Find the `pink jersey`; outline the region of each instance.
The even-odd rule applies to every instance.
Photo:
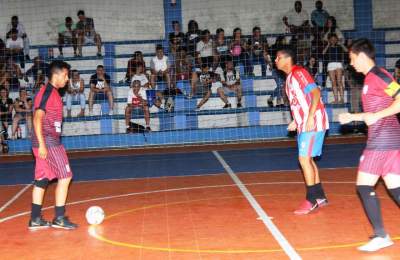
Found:
[[[45,86],[41,87],[34,100],[34,110],[40,109],[44,111],[45,113],[42,124],[42,133],[47,147],[57,146],[61,144],[60,136],[61,136],[62,117],[63,109],[63,104],[60,96],[56,88],[55,88],[49,83]],[[38,147],[39,145],[37,137],[34,130],[32,138],[32,147]]]
[[[289,99],[292,115],[296,123],[297,127],[297,131],[300,133],[306,131],[306,123],[311,105],[312,99],[311,91],[315,88],[319,88],[318,87],[312,77],[307,70],[302,67],[298,66],[294,66],[291,72],[287,77],[286,82],[286,92]],[[321,99],[317,106],[314,118],[315,123],[313,131],[324,131],[329,129],[329,124],[328,117],[323,103]]]
[[[362,96],[362,103],[364,112],[369,112],[374,113],[387,108],[393,103],[395,97],[400,94],[400,86],[387,71],[382,68],[374,67],[368,73],[365,78]],[[379,120],[374,124],[370,125],[368,129],[368,137],[366,149],[375,150],[400,150],[400,127],[399,116],[394,115],[392,116],[386,117]]]

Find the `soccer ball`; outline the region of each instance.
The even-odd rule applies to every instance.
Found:
[[[101,207],[97,206],[91,206],[86,212],[86,217],[87,221],[90,225],[97,224],[95,225],[101,224],[104,219],[105,215],[103,210]]]

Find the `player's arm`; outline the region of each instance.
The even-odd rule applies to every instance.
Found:
[[[36,109],[34,114],[33,119],[34,130],[36,134],[39,145],[39,151],[38,149],[39,155],[39,157],[43,159],[46,159],[47,155],[47,148],[44,140],[42,128],[43,120],[45,115],[45,111],[41,109]]]

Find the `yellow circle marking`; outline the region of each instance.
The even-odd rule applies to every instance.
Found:
[[[280,248],[272,249],[244,249],[230,250],[208,249],[201,249],[179,248],[149,246],[137,244],[123,242],[112,240],[100,235],[96,231],[96,227],[99,225],[90,225],[89,228],[89,233],[94,237],[99,240],[112,245],[130,248],[138,249],[142,249],[154,251],[170,252],[195,253],[204,253],[227,254],[261,253],[265,253],[284,252],[284,250]],[[149,209],[160,207],[183,204],[192,203],[203,201],[207,201],[211,199],[209,198],[205,199],[201,199],[168,203],[157,204],[136,208],[115,213],[108,216],[103,220],[106,220],[126,214],[133,212]],[[352,247],[356,247],[364,244],[366,241],[361,242],[357,242],[344,244],[336,244],[323,246],[307,247],[303,247],[295,248],[295,250],[300,251],[311,251],[331,249],[339,249]],[[226,199],[243,198],[243,196],[234,196],[230,197],[212,198],[222,200]],[[275,196],[284,195],[286,196],[290,194],[270,194],[267,196]],[[392,237],[392,240],[400,240],[400,236]],[[254,195],[255,197],[266,196],[268,195]],[[354,195],[347,195],[343,194],[340,196],[356,196]]]

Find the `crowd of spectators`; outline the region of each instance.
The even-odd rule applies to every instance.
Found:
[[[150,64],[146,64],[143,53],[137,50],[128,62],[126,72],[125,81],[130,87],[127,95],[127,104],[125,110],[125,119],[128,133],[132,111],[138,109],[143,111],[147,130],[150,130],[150,116],[149,107],[154,106],[169,111],[173,111],[173,96],[184,93],[188,99],[197,96],[202,97],[197,106],[198,110],[209,100],[213,88],[223,102],[223,109],[233,108],[228,97],[232,94],[236,96],[236,108],[243,108],[240,66],[244,69],[242,76],[254,76],[254,65],[261,65],[261,76],[265,77],[270,72],[277,86],[268,100],[268,106],[289,106],[284,91],[285,75],[277,69],[274,63],[277,50],[289,46],[296,50],[298,63],[306,67],[322,88],[329,78],[332,86],[334,99],[333,104],[343,104],[345,100],[344,90],[347,86],[351,93],[351,109],[355,112],[359,111],[359,101],[363,78],[347,63],[347,54],[351,39],[346,39],[338,26],[335,18],[324,9],[322,1],[316,1],[311,16],[303,9],[301,1],[296,1],[293,9],[288,11],[282,18],[283,24],[286,28],[286,33],[275,38],[275,42],[271,44],[259,25],[254,27],[250,36],[243,36],[241,28],[236,27],[228,37],[223,28],[218,28],[213,35],[207,28],[201,29],[195,20],[189,20],[187,27],[187,33],[183,32],[178,21],[172,21],[172,31],[168,37],[168,49],[158,44],[155,49],[155,56],[151,58]],[[32,67],[25,71],[25,63],[30,60],[28,35],[17,16],[13,16],[7,27],[5,42],[0,39],[0,94],[1,142],[8,138],[6,129],[12,124],[12,138],[18,138],[18,124],[22,119],[27,122],[27,132],[31,132],[31,100],[25,88],[21,88],[21,80],[28,82],[28,77],[34,78],[30,91],[33,96],[47,79],[49,65],[40,57],[34,57]],[[78,70],[72,70],[65,97],[67,112],[67,117],[72,117],[72,103],[79,100],[80,110],[77,117],[85,116],[86,100],[89,105],[89,116],[93,115],[93,105],[96,99],[108,100],[110,116],[114,114],[114,101],[110,75],[106,74],[103,66],[99,65],[89,81],[90,89],[87,101],[84,91],[85,83]],[[77,14],[76,24],[71,17],[66,17],[64,22],[58,26],[58,39],[59,59],[63,59],[63,47],[72,45],[75,57],[82,57],[82,47],[86,44],[95,44],[97,48],[97,56],[101,57],[102,42],[100,34],[96,32],[93,18],[87,17],[82,9]],[[185,92],[178,88],[178,81],[189,81],[191,92]],[[14,102],[8,96],[9,91],[19,91],[19,96]],[[400,60],[396,63],[395,78],[400,82]],[[160,91],[158,86],[162,81],[166,88]]]

